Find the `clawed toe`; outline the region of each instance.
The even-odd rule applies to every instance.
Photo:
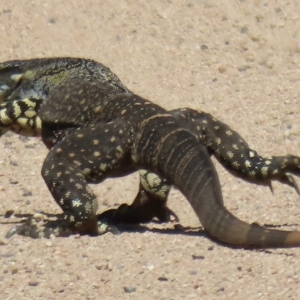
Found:
[[[44,221],[44,215],[40,214],[36,214],[26,219],[25,223],[19,226],[15,226],[10,229],[7,233],[5,237],[8,239],[12,237],[12,236],[16,234],[20,235],[29,236],[33,238],[38,238],[40,237],[39,234],[40,233],[38,223],[41,223],[39,222]]]
[[[286,184],[295,189],[296,192],[299,196],[300,194],[300,190],[298,185],[294,177],[291,173],[286,172],[279,180],[281,183]]]

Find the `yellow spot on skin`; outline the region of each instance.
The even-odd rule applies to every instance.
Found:
[[[86,175],[90,174],[91,170],[90,168],[84,168],[83,171],[84,174]]]
[[[75,186],[77,189],[82,189],[83,187],[83,185],[78,183],[76,183]]]
[[[80,164],[82,163],[76,160],[74,160],[74,163],[78,166],[82,165]]]
[[[261,170],[261,172],[263,176],[267,176],[268,174],[268,169],[270,168],[266,167],[263,167]]]
[[[237,145],[235,144],[233,144],[232,147],[236,150],[238,150],[239,149]]]
[[[198,126],[196,128],[199,132],[201,128],[202,127]]]
[[[72,206],[74,207],[78,207],[82,206],[82,201],[81,203],[80,199],[75,199],[73,200],[72,201]]]
[[[93,143],[95,145],[99,145],[99,140],[97,139],[96,141],[94,138]]]
[[[115,137],[112,137],[110,141],[113,142],[117,141],[116,140]]]
[[[37,113],[33,110],[29,110],[25,111],[24,115],[28,118],[33,118],[36,114]]]
[[[236,161],[235,160],[232,164],[232,166],[236,169],[238,169],[240,166],[240,164]]]
[[[35,121],[36,125],[36,129],[37,128],[41,130],[42,127],[42,123],[40,118],[38,117],[36,117],[35,119],[36,123]]]
[[[101,172],[102,171],[106,171],[108,167],[108,165],[106,164],[101,164],[100,167]]]
[[[102,154],[98,151],[95,151],[93,155],[96,157],[100,156]]]
[[[36,103],[27,98],[21,101],[24,102],[28,107],[35,108],[36,107]]]
[[[203,124],[207,124],[208,123],[207,120],[203,120],[202,122]]]
[[[249,151],[249,157],[252,158],[256,155],[255,154],[253,151]]]
[[[27,128],[28,127],[27,124],[28,119],[26,118],[20,117],[22,118],[18,118],[17,121],[20,126],[24,128]]]
[[[245,161],[245,166],[246,168],[250,168],[251,166],[251,162],[248,160]]]
[[[61,148],[57,148],[56,151],[57,153],[61,153],[63,150]]]
[[[234,157],[234,153],[232,151],[228,151],[227,154],[229,158],[233,158]]]
[[[217,145],[220,145],[221,144],[221,140],[222,139],[218,138],[216,140]]]
[[[59,178],[62,174],[63,173],[59,172],[56,174],[57,178]]]
[[[265,163],[266,165],[270,165],[271,163],[271,161],[270,160],[266,160]]]
[[[99,113],[101,110],[101,106],[98,106],[94,108],[94,112],[97,113]]]
[[[2,110],[0,113],[1,122],[5,125],[8,125],[12,123],[12,121],[7,115],[6,110]]]
[[[84,136],[84,135],[80,133],[80,134],[77,135],[78,138],[83,138]]]
[[[221,127],[218,126],[214,126],[214,130],[217,130]]]
[[[86,101],[84,98],[80,103],[82,105],[84,105]]]
[[[22,111],[18,103],[16,102],[13,103],[14,114],[17,119],[20,115],[21,115]]]
[[[255,171],[251,171],[250,173],[249,171],[249,176],[253,178],[255,178]]]
[[[121,115],[124,115],[125,114],[127,110],[126,109],[121,111]]]
[[[75,157],[75,153],[69,153],[70,158],[71,157]]]
[[[234,133],[230,130],[227,130],[226,133],[229,137],[230,136]]]
[[[121,130],[120,129],[119,134],[123,134],[123,130]]]

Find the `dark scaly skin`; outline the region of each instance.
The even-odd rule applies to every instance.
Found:
[[[0,136],[10,130],[23,135],[32,136],[40,135],[41,131],[41,121],[38,115],[39,108],[43,101],[58,87],[70,80],[83,78],[86,81],[92,81],[97,80],[108,85],[121,92],[128,92],[128,89],[121,83],[120,79],[105,66],[93,60],[77,58],[41,58],[43,59],[20,60],[16,60],[0,63]]]
[[[3,133],[8,130],[12,130],[24,135],[39,135],[42,124],[39,117],[39,110],[42,103],[57,88],[71,79],[80,78],[85,81],[97,80],[121,92],[130,92],[111,71],[101,64],[91,60],[76,58],[48,58],[19,61],[11,61],[0,64],[0,100],[4,101],[0,106],[0,128]],[[188,109],[180,109],[169,112],[198,137],[200,143],[208,149],[210,154],[215,155],[226,168],[234,172],[240,177],[261,184],[270,184],[270,180],[278,180],[294,187],[299,192],[291,173],[299,175],[299,158],[294,156],[275,157],[268,159],[260,157],[255,151],[251,150],[243,139],[226,125],[215,119],[209,114]],[[163,179],[148,171],[140,171],[141,182],[139,192],[131,206],[125,204],[116,210],[111,210],[103,214],[102,218],[117,222],[149,222],[154,216],[161,221],[168,221],[173,214],[166,206],[167,198],[171,186],[168,180]],[[85,120],[85,124],[80,124],[84,126],[94,124],[93,115]],[[51,142],[47,141],[47,146],[52,147]],[[269,172],[265,173],[267,167]]]
[[[294,188],[299,195],[300,193],[299,188],[295,180],[292,175],[300,176],[300,158],[294,155],[278,156],[273,156],[266,158],[260,156],[255,150],[251,149],[243,138],[238,133],[222,122],[205,112],[200,112],[192,109],[184,108],[169,111],[172,116],[179,120],[184,127],[197,136],[201,144],[203,144],[211,155],[214,155],[223,166],[234,175],[252,183],[269,186],[272,191],[271,180],[277,180]],[[161,203],[166,204],[163,200],[166,199],[171,187],[170,183],[165,179],[153,177],[153,173],[145,171],[140,173],[140,177],[143,182],[140,191],[140,196],[135,199],[132,205],[123,204],[117,209],[106,211],[101,216],[104,220],[112,218],[115,223],[120,222],[134,222],[142,222],[144,217],[147,221],[149,218],[145,217],[145,211],[148,211],[151,201],[161,201]],[[153,182],[159,184],[160,188],[156,191],[152,186]],[[166,220],[171,215],[168,214]]]
[[[40,116],[43,121],[42,136],[44,143],[53,145],[46,158],[42,170],[42,175],[51,193],[64,212],[62,223],[42,231],[34,231],[46,236],[50,234],[65,235],[73,231],[81,233],[98,234],[97,211],[97,200],[87,183],[100,183],[108,177],[124,176],[139,169],[146,169],[165,178],[179,189],[191,204],[204,228],[213,239],[232,246],[261,248],[278,247],[300,247],[300,232],[296,231],[292,232],[266,229],[254,224],[250,225],[238,219],[224,207],[218,176],[212,163],[207,149],[202,145],[197,136],[193,134],[176,118],[166,110],[134,94],[128,93],[119,93],[106,85],[102,85],[97,82],[76,82],[57,89],[41,107]],[[85,119],[98,120],[92,125],[86,126]],[[81,105],[81,109],[71,109],[77,105]],[[24,234],[30,234],[32,230],[29,225],[29,230]],[[67,116],[64,111],[70,112]]]

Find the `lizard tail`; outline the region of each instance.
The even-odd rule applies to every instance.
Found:
[[[224,205],[219,179],[216,171],[206,149],[188,137],[188,134],[181,132],[182,138],[178,139],[179,131],[173,136],[170,133],[165,141],[168,146],[165,147],[166,151],[161,148],[159,152],[157,161],[164,161],[157,170],[162,172],[166,178],[172,180],[175,185],[187,198],[197,215],[205,231],[210,235],[212,239],[233,247],[250,248],[269,248],[300,247],[300,231],[286,231],[267,229],[255,224],[249,224],[240,220],[228,211]],[[170,145],[175,145],[170,152]]]

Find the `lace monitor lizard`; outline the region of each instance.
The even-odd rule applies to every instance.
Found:
[[[172,184],[179,188],[191,204],[204,228],[212,238],[232,246],[243,247],[285,247],[300,246],[300,233],[266,229],[254,224],[250,225],[234,217],[224,206],[217,174],[209,156],[214,154],[228,169],[244,179],[262,184],[270,184],[271,180],[278,180],[291,186],[299,193],[299,189],[292,175],[300,175],[300,158],[292,155],[266,158],[259,156],[235,131],[206,113],[185,108],[168,112],[161,107],[130,92],[110,70],[95,61],[75,58],[53,58],[5,62],[0,65],[0,126],[2,131],[11,130],[21,134],[34,135],[42,134],[43,141],[50,150],[42,169],[42,175],[51,193],[64,212],[63,218],[58,225],[46,227],[42,232],[29,222],[19,233],[34,237],[69,234],[74,232],[91,233],[95,234],[99,233],[96,198],[88,187],[88,183],[99,183],[108,177],[123,176],[140,169],[148,170],[140,172],[141,178],[140,190],[132,205],[123,205],[116,210],[109,211],[101,215],[116,221],[138,222],[149,221],[155,216],[164,222],[172,214],[166,205],[167,196]]]

